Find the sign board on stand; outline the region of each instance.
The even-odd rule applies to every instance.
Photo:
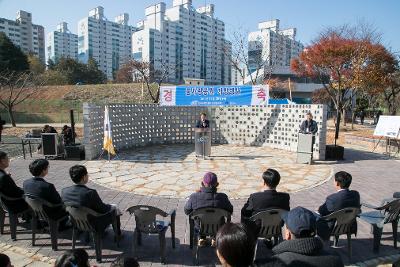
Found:
[[[379,136],[391,138],[398,139],[400,138],[400,116],[382,116],[384,115],[380,116],[374,132],[374,136]]]

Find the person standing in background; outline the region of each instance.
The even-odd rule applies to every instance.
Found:
[[[4,126],[6,122],[3,120],[2,119],[0,115],[0,143],[2,140],[2,134],[3,126]]]

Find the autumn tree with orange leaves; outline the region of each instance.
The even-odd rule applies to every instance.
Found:
[[[386,77],[386,74],[395,71],[396,61],[392,54],[374,38],[374,34],[365,31],[361,33],[357,32],[358,28],[351,28],[347,26],[341,27],[327,30],[320,34],[319,38],[315,41],[302,52],[299,57],[292,60],[291,64],[291,68],[298,76],[309,77],[319,80],[334,105],[336,112],[337,125],[335,139],[338,139],[340,121],[342,116],[345,117],[345,111],[352,108],[352,104],[356,95],[362,90],[367,90],[372,93],[376,93],[385,88],[382,77]]]

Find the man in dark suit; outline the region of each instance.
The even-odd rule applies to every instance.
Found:
[[[290,210],[290,198],[289,194],[282,192],[277,192],[276,189],[280,181],[280,176],[279,172],[273,169],[268,169],[262,174],[263,182],[263,191],[251,194],[247,201],[244,205],[241,211],[241,216],[243,220],[250,217],[255,214],[261,211],[269,209],[279,209]]]
[[[352,180],[352,176],[348,173],[344,171],[340,171],[335,174],[334,181],[334,185],[337,191],[336,193],[332,194],[327,197],[325,202],[318,208],[318,212],[321,216],[325,216],[342,209],[352,207],[356,208],[360,208],[360,196],[358,192],[354,190],[349,190]],[[320,220],[318,224],[320,238],[326,239],[329,238],[328,232],[327,234],[324,229],[324,226]],[[357,232],[357,225],[355,222],[352,227],[352,232]],[[334,224],[331,221],[328,225],[330,231]]]
[[[91,210],[104,215],[99,219],[94,222],[96,228],[100,230],[104,230],[110,224],[115,221],[117,226],[116,233],[117,236],[121,236],[120,223],[120,216],[121,214],[117,207],[113,205],[103,203],[96,190],[87,187],[86,185],[89,179],[89,176],[86,167],[81,165],[75,165],[70,168],[69,172],[71,178],[75,185],[62,189],[62,198],[65,203],[70,203],[91,209]]]
[[[21,198],[20,200],[14,201],[5,201],[8,207],[17,213],[21,212],[28,209],[28,205],[23,198],[24,191],[16,185],[15,181],[12,179],[11,175],[6,172],[6,170],[9,166],[9,159],[6,153],[0,150],[0,192],[8,197],[15,198]]]
[[[301,126],[300,127],[300,132],[306,134],[316,134],[318,130],[318,126],[316,122],[316,121],[313,120],[313,116],[312,116],[311,112],[308,112],[306,116],[306,120],[302,122]]]
[[[45,159],[37,159],[29,164],[29,169],[33,177],[24,181],[23,188],[25,193],[44,200],[52,204],[56,205],[63,204],[62,200],[54,185],[54,184],[48,182],[43,178],[48,174],[49,168],[49,162]],[[65,217],[67,218],[60,223],[60,230],[67,228],[68,214],[64,208],[56,207],[52,208],[48,208],[46,211],[49,217],[56,220]]]
[[[196,128],[208,128],[210,127],[210,123],[209,120],[206,119],[207,116],[205,112],[201,113],[200,120],[198,120],[196,124]]]

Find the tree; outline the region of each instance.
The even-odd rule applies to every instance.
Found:
[[[54,70],[60,73],[65,76],[68,84],[84,83],[89,84],[94,84],[103,83],[106,81],[106,77],[104,73],[98,69],[98,65],[94,59],[89,59],[88,64],[81,63],[74,59],[70,58],[60,58],[57,64],[54,66]]]
[[[58,71],[50,69],[41,74],[40,76],[40,80],[43,81],[43,85],[66,85],[68,84],[68,80],[66,76],[62,73]]]
[[[322,89],[315,90],[312,94],[312,102],[315,104],[324,104],[328,105],[331,101],[331,100],[330,96],[325,89],[321,88]]]
[[[232,38],[232,49],[228,48],[224,49],[225,55],[229,58],[232,68],[238,72],[243,82],[248,77],[252,85],[261,84],[268,84],[276,65],[279,53],[280,46],[284,43],[275,43],[275,46],[269,46],[269,49],[264,49],[268,42],[262,38],[254,38],[249,41],[249,32],[246,31],[240,30],[234,32]],[[259,76],[262,75],[261,81],[259,81]]]
[[[11,40],[7,37],[5,33],[0,32],[0,70],[4,71],[4,70],[21,72],[28,70],[29,68],[27,57],[20,48],[14,45]]]
[[[44,73],[46,69],[46,66],[42,63],[38,57],[33,54],[30,53],[28,56],[29,69],[33,74],[38,75]]]
[[[97,62],[92,58],[89,58],[88,62],[86,66],[84,82],[88,84],[98,84],[106,82],[107,78],[105,74],[100,70],[99,70]]]
[[[16,125],[14,114],[14,110],[15,106],[16,106],[32,96],[36,92],[36,88],[38,84],[36,77],[33,73],[27,72],[7,71],[7,70],[0,73],[0,105],[4,107],[8,112],[11,124],[14,128]]]
[[[383,91],[383,97],[386,105],[389,111],[389,114],[394,115],[396,116],[399,105],[400,85],[400,70],[395,71],[397,72],[391,74],[388,81],[388,85]]]
[[[134,79],[142,81],[146,85],[147,91],[151,98],[154,103],[158,103],[160,96],[160,88],[161,84],[165,82],[169,76],[175,72],[175,67],[165,62],[159,61],[157,63],[157,69],[155,69],[154,64],[148,62],[142,61],[130,60],[132,61],[127,62],[125,67],[128,73],[131,68],[131,74]],[[152,84],[156,84],[155,91],[153,88]]]
[[[132,83],[134,79],[132,71],[132,68],[129,63],[127,63],[121,66],[121,68],[117,71],[116,76],[115,82],[118,83]]]
[[[333,104],[336,111],[336,126],[335,143],[339,133],[339,127],[342,114],[345,122],[345,111],[349,109],[353,109],[353,102],[356,95],[367,83],[368,75],[377,75],[376,70],[376,56],[382,47],[377,41],[376,36],[372,30],[368,31],[364,28],[358,27],[349,27],[347,25],[337,28],[329,28],[320,34],[318,38],[300,54],[298,58],[292,60],[291,64],[291,68],[295,73],[299,75],[318,79],[329,96]]]

